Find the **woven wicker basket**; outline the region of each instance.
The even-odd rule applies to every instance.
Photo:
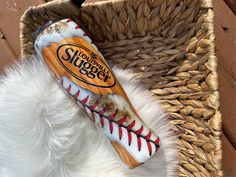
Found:
[[[136,73],[147,88],[156,95],[157,99],[161,100],[163,107],[169,114],[176,131],[179,137],[180,159],[179,176],[196,176],[201,177],[214,176],[222,176],[221,165],[221,143],[220,139],[221,131],[221,116],[219,110],[219,99],[217,75],[216,71],[217,67],[217,60],[215,56],[214,41],[212,4],[211,0],[135,0],[104,2],[99,2],[91,4],[84,4],[80,10],[75,3],[68,0],[57,0],[46,4],[29,8],[21,19],[21,40],[22,56],[36,53],[33,48],[34,33],[38,27],[44,24],[49,20],[67,17],[71,18],[78,22],[86,32],[90,35],[106,58],[112,65],[116,65],[120,67],[132,69]]]

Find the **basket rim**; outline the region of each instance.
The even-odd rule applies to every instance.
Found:
[[[73,0],[59,0],[55,1],[52,1],[45,4],[30,7],[23,15],[21,18],[21,39],[27,24],[27,23],[31,22],[28,20],[33,18],[31,16],[33,10],[34,11],[41,10],[45,8],[51,9],[55,9],[55,7],[52,7],[58,5],[63,6],[63,2],[67,4],[70,8],[72,13],[77,14],[79,9],[73,2]],[[210,33],[212,34],[209,34],[211,39],[213,39],[213,46],[209,52],[211,55],[215,60],[213,63],[214,67],[212,66],[208,66],[210,67],[209,72],[214,74],[217,75],[216,72],[217,74],[216,66],[217,68],[217,62],[215,52],[214,37],[215,39],[214,33]],[[92,6],[100,6],[106,4],[112,4],[118,2],[125,2],[126,0],[115,0],[111,1],[104,1],[98,2],[84,3],[81,8]],[[209,11],[208,13],[213,13],[213,5],[212,0],[200,0],[201,2],[201,8],[202,8]],[[21,40],[21,53],[23,57],[28,54],[24,52],[24,48],[26,43],[25,41]],[[209,26],[213,29],[214,32],[214,24],[212,23],[213,19],[213,16],[208,17],[210,18],[208,22]],[[222,166],[222,155],[219,159],[219,163],[216,165]],[[218,95],[218,86],[214,86],[214,90]],[[217,76],[213,78],[210,78],[215,82],[219,81],[218,80]],[[220,114],[219,109],[220,108],[215,108],[214,110],[218,113]],[[221,124],[221,116],[219,115],[218,123]],[[218,137],[218,135],[215,137],[219,138],[220,134]],[[221,151],[221,147],[218,148],[220,148],[219,150]],[[222,129],[218,131],[222,131]]]

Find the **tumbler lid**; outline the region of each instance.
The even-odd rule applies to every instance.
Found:
[[[35,32],[34,41],[35,42],[38,37],[43,31],[54,23],[59,21],[63,19],[54,19],[56,20],[51,20],[47,22],[47,23],[42,26],[38,27]]]

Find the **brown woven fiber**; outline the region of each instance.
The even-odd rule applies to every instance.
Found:
[[[219,99],[217,75],[216,71],[217,67],[217,60],[215,56],[214,42],[213,19],[212,2],[209,0],[123,0],[108,2],[99,2],[91,4],[84,4],[79,10],[73,2],[66,0],[57,0],[46,4],[34,7],[30,7],[21,18],[21,38],[22,56],[30,55],[35,53],[33,47],[34,33],[36,29],[50,20],[67,17],[71,18],[78,22],[82,27],[91,37],[105,57],[111,64],[124,68],[132,69],[138,76],[147,88],[156,95],[169,115],[176,132],[179,137],[180,158],[180,165],[178,170],[179,176],[199,177],[222,176],[221,161],[221,143],[220,139],[221,131],[221,116],[219,110]]]

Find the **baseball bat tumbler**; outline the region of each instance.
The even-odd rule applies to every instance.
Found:
[[[160,145],[160,138],[152,132],[143,122],[132,105],[122,87],[100,52],[92,41],[76,23],[70,19],[64,19],[59,21],[49,23],[42,27],[37,33],[34,44],[36,52],[44,61],[48,66],[58,81],[69,95],[74,99],[79,106],[97,126],[101,127],[118,155],[121,159],[128,167],[133,168],[140,165],[152,157],[158,149]]]

